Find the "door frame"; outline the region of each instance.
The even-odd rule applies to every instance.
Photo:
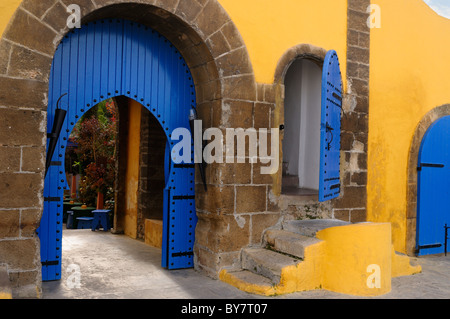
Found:
[[[416,256],[417,213],[418,208],[417,205],[418,172],[417,171],[420,148],[424,136],[429,127],[437,120],[445,116],[450,115],[450,104],[445,104],[432,109],[421,118],[416,127],[409,150],[407,164],[407,170],[406,193],[407,198],[406,205],[406,235],[405,242],[406,254],[410,256]]]
[[[450,128],[450,116],[445,116],[439,118],[430,125],[425,134],[422,140],[420,148],[417,169],[418,173],[417,192],[417,221],[416,244],[416,252],[417,256],[438,254],[444,252],[445,231],[444,226],[446,223],[444,222],[440,231],[436,228],[444,215],[438,215],[446,213],[431,211],[437,219],[430,220],[428,215],[431,209],[422,206],[421,201],[425,200],[429,203],[429,196],[435,196],[436,192],[427,193],[427,190],[421,190],[428,185],[427,181],[421,180],[426,178],[425,172],[439,175],[431,175],[431,177],[436,177],[444,173],[443,169],[449,169],[446,166],[448,162],[435,158],[435,154],[439,153],[438,145],[428,144],[433,142],[433,138],[437,133],[439,138],[442,134],[441,129],[446,127],[441,126],[445,124]],[[433,178],[433,189],[439,188],[438,181]],[[430,240],[430,235],[435,236],[440,239]],[[427,241],[420,240],[421,236],[427,238]],[[426,219],[426,222],[421,221]]]

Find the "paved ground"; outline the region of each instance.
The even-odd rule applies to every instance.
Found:
[[[43,282],[43,299],[263,299],[263,297],[245,293],[218,280],[214,280],[192,269],[170,271],[160,268],[161,251],[139,241],[131,239],[126,236],[102,232],[93,232],[89,230],[65,230],[63,236],[62,281]],[[392,292],[375,299],[450,299],[450,255],[446,256],[413,258],[412,263],[421,265],[423,270],[420,274],[392,279]],[[323,290],[316,290],[268,298],[274,299],[345,299],[360,298],[335,293]],[[74,271],[79,267],[79,287]]]

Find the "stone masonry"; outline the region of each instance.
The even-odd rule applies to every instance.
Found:
[[[343,102],[344,113],[342,118],[341,141],[341,197],[333,202],[333,213],[334,217],[345,221],[356,222],[366,221],[367,181],[367,162],[369,95],[370,30],[367,24],[369,15],[366,11],[370,4],[370,0],[348,0],[347,60],[347,92]]]

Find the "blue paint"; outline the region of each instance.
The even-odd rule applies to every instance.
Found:
[[[417,250],[417,256],[444,253],[445,230],[443,225],[447,224],[450,225],[450,207],[448,201],[450,197],[450,116],[446,116],[438,120],[432,124],[424,135],[419,153],[418,164],[418,184],[417,207],[416,244],[416,248],[426,246]],[[440,247],[426,248],[430,245],[441,245]]]
[[[179,51],[164,37],[152,29],[131,21],[112,19],[107,19],[90,23],[68,33],[56,50],[51,71],[49,85],[48,118],[48,131],[51,132],[57,99],[65,93],[60,106],[68,112],[52,161],[60,161],[61,165],[52,165],[45,180],[44,193],[45,198],[59,198],[58,201],[44,201],[44,212],[38,232],[41,244],[42,277],[44,281],[61,279],[61,252],[63,217],[63,191],[69,186],[65,179],[64,158],[69,135],[79,118],[93,106],[105,99],[123,95],[141,103],[156,117],[169,140],[172,130],[179,127],[189,129],[189,110],[196,107],[195,91],[191,73]],[[193,251],[195,228],[197,221],[195,210],[195,168],[191,166],[178,167],[170,166],[171,158],[167,154],[165,164],[166,170],[166,181],[163,219],[165,232],[162,251],[162,266],[172,269],[193,267]],[[169,142],[166,153],[170,154],[173,145]]]
[[[342,99],[342,80],[338,57],[336,51],[329,51],[324,61],[322,78],[321,115],[321,143],[320,166],[319,189],[319,201],[323,202],[338,197],[340,193],[340,145],[341,123]]]

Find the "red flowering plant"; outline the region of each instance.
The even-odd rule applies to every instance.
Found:
[[[106,195],[106,200],[109,201],[113,195],[113,188],[115,176],[115,165],[114,156],[115,152],[116,124],[116,119],[115,106],[113,102],[105,101],[97,106],[83,117],[73,132],[74,139],[77,144],[76,152],[79,159],[78,165],[82,167],[83,176],[81,177],[79,193],[81,201],[85,204],[91,206],[95,206],[95,200],[97,196],[101,196],[103,201],[103,196]]]

